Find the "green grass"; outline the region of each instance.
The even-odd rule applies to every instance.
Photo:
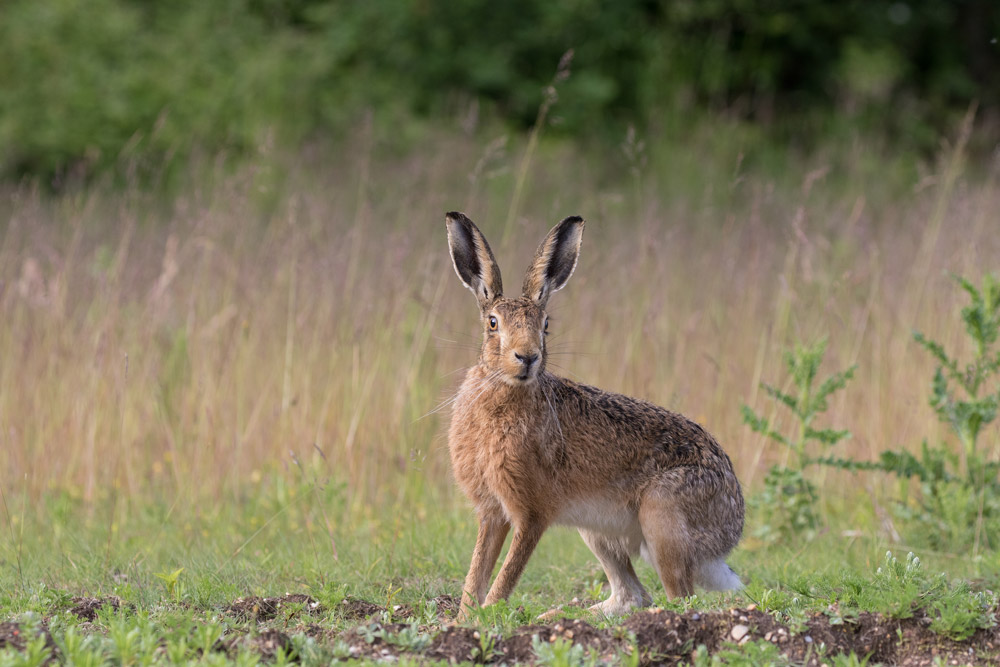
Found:
[[[138,508],[108,527],[106,507],[88,517],[74,508],[58,515],[25,511],[24,522],[0,549],[0,620],[18,621],[28,637],[45,626],[64,657],[75,650],[83,664],[152,664],[224,660],[218,649],[201,654],[219,639],[240,642],[275,627],[290,636],[297,658],[314,665],[341,653],[347,658],[352,638],[369,634],[401,648],[420,651],[446,623],[432,600],[442,595],[458,595],[474,536],[473,522],[465,511],[432,512],[423,521],[405,515],[409,504],[391,508],[392,519],[340,526],[334,531],[339,557],[335,557],[325,535],[290,525],[309,522],[309,509],[292,499],[262,531],[256,509],[229,504],[199,517],[170,515],[168,506]],[[690,599],[667,601],[650,567],[639,564],[639,573],[658,606],[676,611],[742,608],[752,604],[794,630],[801,631],[809,614],[817,611],[849,623],[864,611],[904,619],[924,609],[933,620],[932,629],[943,637],[964,638],[979,626],[992,625],[997,596],[980,591],[997,589],[1000,560],[994,555],[977,567],[931,554],[923,564],[908,558],[889,559],[880,540],[828,534],[801,545],[737,551],[731,564],[747,578],[747,588],[740,594],[700,594]],[[510,601],[476,611],[471,622],[485,633],[504,637],[554,606],[595,597],[606,583],[599,567],[573,530],[555,529],[547,533]],[[261,626],[225,611],[242,596],[279,596],[303,592],[321,603],[325,611],[317,615],[292,605]],[[76,595],[121,597],[122,609],[104,608],[90,624],[70,613]],[[367,621],[345,618],[339,610],[345,597],[364,599],[390,610]],[[41,648],[30,644],[25,651],[0,650],[0,664],[29,665]],[[265,484],[257,504],[278,506],[278,485]],[[619,619],[598,620],[571,606],[566,612],[606,628],[618,627]],[[262,656],[250,647],[229,657],[237,663],[256,662]],[[974,576],[976,571],[991,573],[970,588],[959,577]],[[382,630],[384,623],[404,623],[407,627]],[[328,633],[317,641],[313,625]],[[737,653],[753,652],[754,646],[739,646]]]
[[[208,168],[170,202],[140,190],[75,192],[51,199],[20,186],[0,203],[0,454],[0,622],[45,623],[54,638],[98,664],[223,660],[219,652],[201,653],[213,633],[231,637],[268,628],[240,624],[224,611],[237,597],[308,593],[328,609],[324,616],[273,620],[317,663],[344,649],[343,636],[311,646],[303,634],[310,623],[355,638],[358,624],[335,611],[348,595],[413,615],[416,630],[393,630],[393,641],[417,646],[440,626],[429,601],[459,592],[474,541],[474,519],[450,481],[445,437],[447,410],[435,412],[476,357],[476,309],[448,263],[442,212],[462,207],[495,239],[511,217],[510,242],[494,248],[511,284],[552,222],[575,212],[589,219],[581,261],[572,284],[553,298],[552,365],[571,378],[649,399],[696,418],[725,445],[748,494],[756,494],[768,467],[787,463],[788,451],[743,425],[739,406],[746,404],[779,430],[788,426],[758,388],[783,376],[782,351],[796,340],[830,339],[820,376],[858,364],[851,383],[833,395],[816,428],[848,428],[854,437],[837,444],[837,455],[867,461],[889,447],[914,450],[923,439],[959,448],[926,401],[935,363],[912,339],[915,328],[961,357],[968,344],[949,271],[974,280],[995,269],[1000,246],[992,225],[1000,208],[997,173],[965,169],[962,141],[900,191],[871,182],[871,170],[853,173],[848,162],[805,161],[777,176],[747,169],[738,144],[695,136],[687,146],[650,145],[647,166],[636,172],[575,147],[539,142],[529,161],[480,137],[431,141],[409,155],[384,155],[363,135],[352,145],[351,162],[307,155],[267,156],[243,169]],[[960,636],[983,615],[975,594],[1000,587],[997,550],[932,549],[891,508],[914,491],[884,475],[816,469],[817,535],[793,535],[771,544],[752,537],[761,517],[754,515],[731,563],[748,583],[745,593],[668,602],[648,566],[638,572],[660,607],[710,610],[758,604],[791,624],[816,611],[904,613],[918,605],[943,635]],[[506,634],[556,605],[594,598],[606,586],[597,563],[573,531],[556,528],[547,533],[510,602],[478,612],[478,625]],[[74,595],[118,596],[132,607],[87,626],[66,611]],[[890,549],[902,562],[911,550],[924,562],[920,577],[878,589],[876,572]],[[996,461],[1000,440],[995,423],[979,434],[979,452]],[[46,653],[38,647],[0,659],[24,665]],[[508,216],[516,183],[523,183],[518,215]],[[858,164],[877,160],[858,149]]]

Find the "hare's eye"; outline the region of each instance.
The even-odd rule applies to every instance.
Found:
[[[494,316],[490,316],[489,321],[489,329],[492,331],[496,331],[498,327],[498,319]]]
[[[543,333],[548,333],[549,325],[549,321],[546,317],[546,319],[544,322],[543,329]]]

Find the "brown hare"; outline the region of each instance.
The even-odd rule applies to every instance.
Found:
[[[744,499],[730,460],[715,439],[693,421],[647,402],[567,380],[546,371],[547,302],[550,296],[565,285],[577,265],[584,225],[582,217],[567,217],[546,235],[526,273],[519,298],[504,297],[500,271],[488,243],[474,223],[462,213],[452,212],[446,218],[450,251],[457,274],[478,299],[484,337],[478,363],[468,371],[454,401],[448,444],[455,478],[473,504],[479,520],[478,535],[462,597],[463,616],[475,605],[488,605],[510,595],[544,531],[552,524],[574,525],[603,566],[611,588],[610,598],[591,609],[606,615],[619,615],[652,601],[634,572],[631,559],[637,552],[655,568],[669,597],[691,595],[695,584],[711,590],[739,589],[741,582],[723,560],[740,540],[744,519]],[[489,588],[492,571],[510,529],[514,536],[497,578]]]

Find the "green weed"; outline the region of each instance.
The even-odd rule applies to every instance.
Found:
[[[1000,529],[1000,461],[989,459],[979,444],[982,429],[996,418],[1000,397],[1000,383],[995,382],[1000,370],[1000,349],[997,345],[1000,332],[1000,282],[993,275],[986,275],[980,288],[961,276],[954,279],[968,295],[970,303],[961,310],[961,319],[974,352],[970,361],[963,363],[948,353],[943,345],[918,331],[913,337],[938,363],[931,385],[930,404],[940,420],[958,439],[960,450],[954,451],[944,443],[932,448],[924,439],[918,457],[905,450],[888,450],[881,453],[879,461],[868,465],[843,460],[834,463],[842,468],[883,470],[904,480],[915,479],[919,485],[919,494],[912,503],[905,486],[903,502],[897,505],[897,513],[908,525],[915,543],[924,544],[936,549],[972,548],[974,556],[984,547],[995,548]]]
[[[822,523],[815,507],[818,499],[815,485],[804,476],[803,471],[807,466],[820,460],[820,454],[850,435],[850,431],[814,427],[814,419],[827,409],[830,395],[843,388],[854,375],[856,365],[831,375],[816,386],[817,375],[828,345],[825,338],[810,346],[797,345],[784,353],[785,366],[794,391],[785,391],[767,383],[760,384],[771,399],[790,410],[796,422],[793,434],[783,434],[774,427],[772,421],[756,413],[745,403],[741,409],[743,421],[753,430],[784,446],[793,457],[791,465],[773,465],[764,479],[763,489],[751,499],[752,507],[758,511],[759,523],[753,534],[769,542],[801,535],[809,539]]]
[[[167,596],[176,602],[180,601],[183,595],[183,585],[180,580],[180,577],[185,568],[178,568],[172,572],[156,573],[155,575],[163,584],[166,590]]]
[[[792,664],[790,660],[781,654],[778,646],[768,641],[761,639],[752,641],[739,645],[729,642],[715,655],[710,655],[705,645],[699,645],[694,653],[692,663],[693,667],[754,667],[758,665],[765,665],[780,667]]]
[[[547,667],[591,667],[597,663],[597,658],[591,653],[587,652],[583,646],[563,637],[555,637],[549,642],[543,641],[535,634],[532,638],[532,647],[537,659],[538,663]]]

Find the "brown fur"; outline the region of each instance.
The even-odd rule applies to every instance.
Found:
[[[463,613],[476,604],[489,604],[510,595],[542,534],[552,523],[575,525],[606,571],[612,596],[596,608],[606,614],[621,613],[651,601],[632,569],[631,556],[641,551],[656,569],[668,596],[690,596],[696,584],[731,587],[739,583],[722,561],[738,542],[743,529],[744,503],[740,486],[727,455],[713,438],[695,422],[650,403],[570,381],[546,372],[545,307],[550,294],[563,286],[575,267],[584,224],[581,218],[567,218],[547,235],[528,270],[521,298],[503,297],[499,271],[485,238],[466,216],[452,212],[447,219],[453,262],[460,277],[479,299],[485,336],[478,363],[468,371],[455,400],[448,444],[456,481],[474,505],[479,519],[479,532],[463,594]],[[506,535],[513,528],[512,544],[492,588],[488,582]]]

